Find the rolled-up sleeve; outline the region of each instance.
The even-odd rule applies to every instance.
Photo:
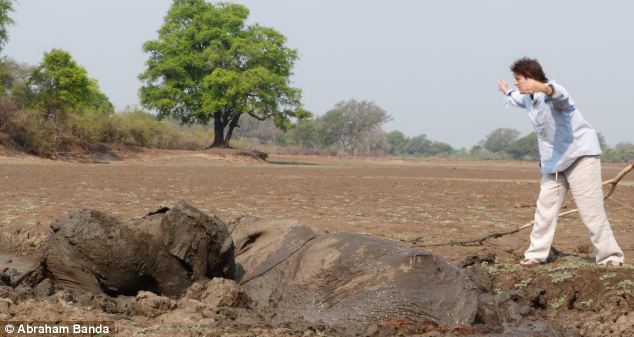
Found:
[[[506,94],[507,99],[507,103],[512,105],[515,106],[525,108],[526,106],[524,102],[524,96],[526,95],[521,94],[518,90],[514,89],[510,89]]]
[[[566,89],[561,85],[554,82],[547,83],[552,86],[554,90],[554,94],[550,98],[552,101],[554,107],[560,110],[567,110],[570,106],[570,98],[568,93]]]

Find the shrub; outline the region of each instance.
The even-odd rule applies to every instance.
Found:
[[[91,154],[103,148],[99,145],[105,143],[144,147],[151,147],[171,149],[199,149],[208,146],[213,138],[213,131],[203,127],[191,127],[179,124],[173,120],[167,120],[159,121],[154,115],[139,111],[126,111],[112,115],[99,111],[93,110],[79,111],[67,114],[63,119],[51,120],[38,111],[27,109],[19,109],[8,100],[0,98],[0,131],[7,135],[12,142],[27,152],[37,155],[52,158],[75,154]]]

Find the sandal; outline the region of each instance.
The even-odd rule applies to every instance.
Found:
[[[520,265],[529,267],[534,266],[541,264],[541,263],[535,260],[530,259],[526,258],[523,258],[519,263]]]

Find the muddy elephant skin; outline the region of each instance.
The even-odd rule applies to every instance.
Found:
[[[474,322],[478,306],[478,299],[482,291],[463,271],[434,254],[403,248],[393,242],[362,234],[346,233],[319,235],[297,222],[251,220],[238,224],[232,234],[236,245],[237,279],[242,283],[259,306],[267,306],[294,316],[300,315],[309,322],[348,327],[352,331],[358,332],[372,324],[398,317],[419,319],[424,316],[449,325],[468,325]]]
[[[53,231],[40,252],[40,260],[53,282],[58,286],[86,293],[116,295],[133,295],[142,289],[172,297],[180,296],[195,281],[208,277],[226,277],[234,275],[233,242],[225,224],[217,218],[205,214],[182,201],[175,207],[158,212],[127,224],[98,211],[86,209],[72,211],[52,225]]]

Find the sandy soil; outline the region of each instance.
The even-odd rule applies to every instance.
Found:
[[[52,161],[24,156],[0,157],[0,252],[33,253],[48,234],[50,223],[72,209],[85,207],[100,210],[125,220],[183,200],[226,221],[245,215],[253,215],[264,218],[296,218],[316,229],[329,232],[361,232],[399,241],[405,246],[416,247],[458,239],[474,238],[488,232],[511,229],[531,221],[539,188],[539,172],[535,162],[469,161],[442,159],[347,158],[284,156],[270,156],[268,162],[209,151],[142,151],[126,155],[124,160],[104,163],[81,163]],[[498,290],[534,287],[545,289],[541,314],[584,336],[608,336],[613,334],[608,330],[634,328],[633,317],[627,313],[633,309],[634,270],[628,266],[612,271],[593,266],[588,234],[577,214],[560,220],[554,245],[568,255],[548,265],[527,270],[516,267],[516,262],[528,244],[528,231],[489,241],[482,246],[444,246],[423,248],[437,252],[457,264],[470,254],[495,254],[495,263],[482,263],[493,278],[492,288]],[[606,208],[617,239],[629,260],[634,249],[634,173],[620,183],[612,199],[607,201]],[[607,179],[619,172],[623,165],[606,164],[602,175]],[[43,315],[49,318],[71,309],[52,304],[50,311]],[[267,333],[295,336],[293,329],[274,332],[272,327]],[[158,321],[134,322],[144,330]],[[574,202],[568,198],[565,208],[574,209]],[[93,316],[112,317],[88,310]],[[569,319],[582,316],[588,320]]]

